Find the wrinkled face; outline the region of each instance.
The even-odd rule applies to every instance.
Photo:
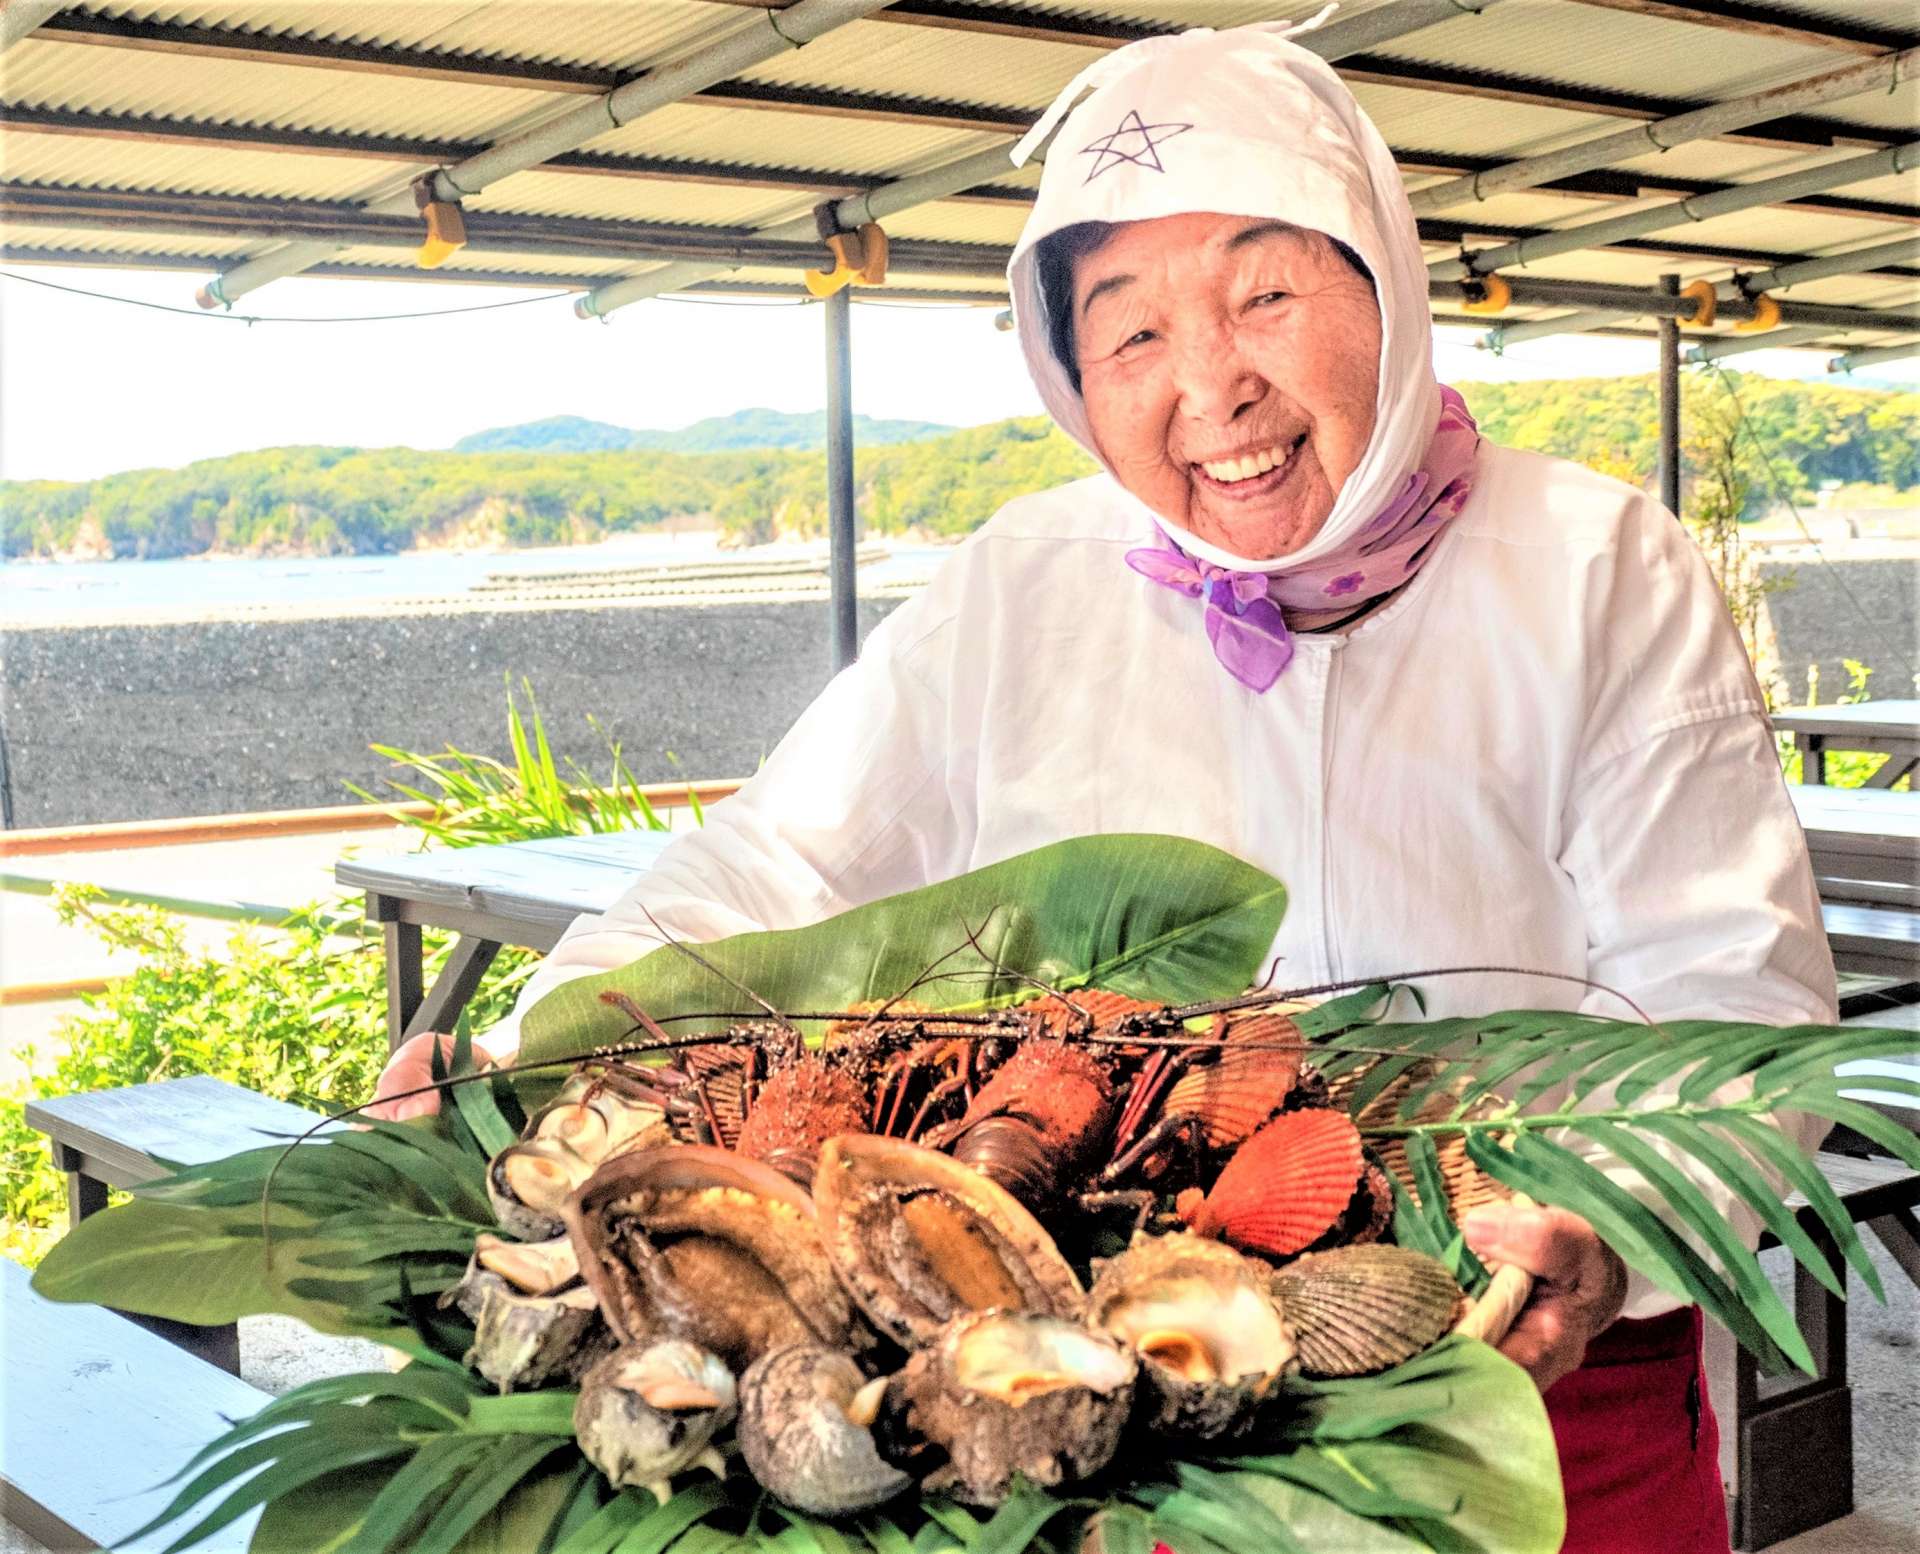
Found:
[[[1375,415],[1382,324],[1373,288],[1324,235],[1277,222],[1199,212],[1122,224],[1102,247],[1077,261],[1073,277],[1074,342],[1095,443],[1121,483],[1157,513],[1209,542],[1249,559],[1276,559],[1297,550],[1317,534],[1370,441]]]

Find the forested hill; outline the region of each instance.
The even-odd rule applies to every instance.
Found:
[[[590,452],[624,450],[700,453],[754,449],[819,449],[825,446],[826,423],[824,410],[799,414],[752,407],[726,416],[709,417],[677,430],[634,429],[570,415],[482,431],[456,441],[454,452]],[[856,441],[876,446],[923,440],[954,431],[952,426],[909,420],[876,419],[856,414],[853,418]]]
[[[625,450],[590,452],[430,452],[287,446],[205,461],[174,470],[133,471],[86,483],[0,482],[6,556],[176,556],[205,553],[346,554],[483,543],[526,545],[582,541],[680,518],[708,519],[755,540],[824,527],[824,456],[817,451],[763,450],[696,454]],[[860,447],[856,473],[862,517],[874,531],[962,536],[1014,496],[1073,480],[1095,468],[1086,455],[1042,418],[1007,420],[918,442]],[[1735,379],[1748,426],[1772,452],[1777,470],[1810,491],[1827,480],[1920,486],[1920,395],[1741,377]],[[1655,406],[1650,378],[1461,386],[1486,435],[1498,442],[1576,458],[1624,478],[1647,480],[1654,464]],[[1738,425],[1735,408],[1718,378],[1687,377],[1687,425],[1695,435]]]

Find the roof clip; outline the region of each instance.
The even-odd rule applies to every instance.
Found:
[[[1718,296],[1715,284],[1707,279],[1698,279],[1681,288],[1677,295],[1682,302],[1689,301],[1693,302],[1692,312],[1675,315],[1682,326],[1703,329],[1712,326],[1716,320]]]
[[[1504,312],[1512,301],[1511,285],[1498,274],[1491,273],[1470,279],[1465,284],[1466,299],[1462,304],[1461,312],[1473,315],[1492,315]]]
[[[424,270],[438,268],[454,253],[466,245],[467,239],[462,208],[457,202],[442,200],[436,195],[436,181],[440,174],[437,170],[424,175],[412,185],[415,201],[425,220],[426,236],[416,255],[416,265]]]
[[[1781,321],[1781,309],[1778,301],[1763,291],[1753,297],[1754,313],[1753,318],[1734,324],[1735,334],[1753,334],[1766,332],[1778,326]]]
[[[816,298],[825,300],[856,281],[866,285],[879,285],[885,282],[889,251],[888,237],[878,223],[866,223],[853,232],[836,232],[823,235],[833,261],[831,268],[804,271],[804,280],[807,291]]]

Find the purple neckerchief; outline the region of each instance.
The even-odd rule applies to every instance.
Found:
[[[1233,570],[1190,556],[1162,531],[1159,544],[1126,552],[1126,564],[1156,584],[1205,602],[1205,630],[1218,660],[1235,679],[1258,693],[1270,688],[1293,659],[1294,645],[1287,612],[1297,627],[1324,624],[1402,586],[1430,556],[1432,539],[1465,506],[1479,434],[1461,396],[1442,384],[1440,417],[1422,464],[1391,503],[1336,552],[1301,567],[1276,573]]]

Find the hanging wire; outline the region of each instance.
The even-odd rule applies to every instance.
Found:
[[[1734,408],[1738,430],[1744,431],[1758,456],[1767,484],[1775,498],[1788,512],[1819,562],[1830,573],[1835,584],[1851,603],[1860,621],[1901,667],[1910,683],[1918,679],[1913,664],[1897,642],[1897,635],[1873,615],[1845,579],[1842,569],[1829,558],[1775,471],[1772,454],[1748,416],[1734,377],[1715,359],[1704,364],[1717,375]]]
[[[176,315],[224,322],[290,324],[339,324],[414,320],[513,308],[572,296],[572,291],[556,291],[525,298],[431,310],[382,314],[311,317],[239,314],[180,307],[63,284],[6,270],[0,270],[0,277],[66,293]]]

